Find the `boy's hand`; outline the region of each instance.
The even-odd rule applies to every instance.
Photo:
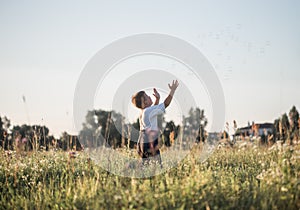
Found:
[[[153,90],[154,91],[153,95],[156,99],[160,99],[160,95],[156,89],[155,87]]]
[[[153,91],[154,91],[153,95],[156,99],[154,105],[158,105],[159,104],[160,96],[160,95],[156,89],[154,87]]]
[[[175,81],[173,80],[170,86],[170,84],[167,85],[169,86],[170,90],[174,92],[175,91],[179,84],[179,83],[176,79]]]
[[[170,92],[168,96],[167,97],[164,102],[165,108],[167,108],[171,102],[176,89],[177,89],[177,88],[179,84],[179,83],[176,79],[175,81],[173,80],[171,84],[168,84],[169,88],[170,88]]]

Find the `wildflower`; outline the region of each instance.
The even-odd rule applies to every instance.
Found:
[[[7,150],[6,152],[5,150],[5,153],[8,157],[12,155],[13,152],[11,150]]]
[[[23,138],[22,141],[23,144],[26,144],[27,142],[27,138]]]
[[[116,200],[121,200],[122,198],[123,197],[119,195],[115,195],[114,198]]]
[[[72,158],[76,158],[77,155],[75,151],[70,151],[69,153],[69,157]]]
[[[256,177],[256,179],[262,180],[263,179],[263,175],[262,174],[258,174]]]

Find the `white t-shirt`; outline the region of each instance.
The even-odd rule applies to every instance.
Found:
[[[151,106],[144,109],[142,111],[140,118],[140,130],[150,130],[157,131],[159,130],[157,124],[157,116],[163,114],[165,111],[165,107],[164,103],[162,103],[160,104]]]

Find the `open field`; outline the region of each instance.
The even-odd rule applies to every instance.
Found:
[[[248,147],[216,149],[206,162],[200,162],[200,151],[199,146],[194,148],[191,152],[177,167],[157,176],[146,179],[123,178],[109,173],[101,168],[90,160],[84,152],[77,153],[75,157],[65,152],[38,152],[19,154],[13,152],[1,151],[0,156],[1,160],[0,167],[0,188],[1,194],[0,209],[89,209],[142,209],[156,208],[203,209],[300,209],[300,145],[286,146],[269,148],[252,146]]]

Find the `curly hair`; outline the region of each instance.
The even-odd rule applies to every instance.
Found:
[[[145,91],[140,91],[138,92],[134,95],[132,97],[132,102],[136,107],[141,109],[142,107],[143,109],[144,99]]]

